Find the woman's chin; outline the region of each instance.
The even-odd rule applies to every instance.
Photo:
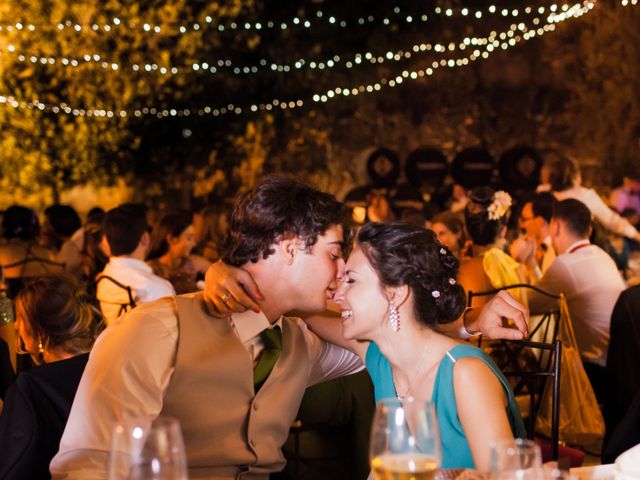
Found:
[[[345,325],[343,321],[342,330],[342,334],[344,339],[347,340],[354,340],[355,338],[352,333],[351,330],[348,325]]]

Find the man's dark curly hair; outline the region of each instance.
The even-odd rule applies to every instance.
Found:
[[[281,238],[300,237],[308,250],[316,243],[318,236],[322,235],[333,225],[342,225],[344,233],[344,245],[349,245],[351,238],[351,213],[350,209],[330,195],[298,181],[284,176],[269,176],[252,189],[240,195],[236,201],[230,222],[229,231],[223,245],[222,256],[225,263],[236,266],[265,259],[275,252],[273,246]]]

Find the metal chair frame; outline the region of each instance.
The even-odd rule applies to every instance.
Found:
[[[536,286],[527,284],[514,284],[499,288],[477,292],[469,291],[467,295],[467,306],[472,307],[473,297],[492,296],[503,290],[509,290],[518,288],[531,289],[541,294],[559,301],[561,296],[546,291]],[[533,336],[542,330],[542,338],[546,339],[549,338],[549,330],[551,327],[551,319],[554,317],[559,321],[560,315],[559,305],[543,314],[541,320],[529,331],[529,337]],[[551,339],[556,340],[558,329],[558,321],[555,321],[553,328]],[[482,338],[481,336],[478,341],[478,346],[481,346]]]
[[[120,305],[120,309],[118,312],[118,316],[119,316],[126,312],[131,308],[134,308],[136,305],[131,287],[126,285],[111,277],[107,275],[100,274],[95,282],[96,290],[99,283],[103,280],[107,280],[126,291],[128,295],[129,302],[125,303],[111,302],[107,300],[103,300],[97,299],[98,301],[110,304]]]
[[[560,379],[562,348],[561,341],[556,338],[558,332],[560,316],[560,308],[557,304],[556,307],[544,313],[540,321],[529,332],[530,337],[538,333],[542,333],[542,338],[547,339],[551,331],[551,343],[538,342],[523,340],[501,340],[503,358],[496,362],[506,377],[519,377],[520,381],[514,387],[513,392],[517,395],[526,389],[529,395],[530,407],[527,430],[529,438],[534,438],[535,426],[548,378],[552,378],[552,426],[551,430],[552,456],[553,460],[557,460],[559,444],[559,411]],[[509,290],[518,288],[531,289],[541,294],[559,301],[561,297],[535,286],[527,284],[514,284],[499,288],[477,292],[468,291],[467,305],[472,306],[473,297],[492,296],[503,290]],[[523,358],[522,351],[527,348],[541,350],[540,355],[530,371],[519,370],[509,370],[510,366],[517,365],[517,358]],[[481,336],[477,346],[481,346]],[[552,325],[552,318],[557,319]],[[541,377],[544,381],[538,382]]]

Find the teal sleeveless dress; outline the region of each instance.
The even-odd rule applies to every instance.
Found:
[[[478,348],[470,345],[460,344],[449,350],[445,355],[439,365],[434,384],[432,399],[436,410],[442,442],[442,461],[441,468],[445,469],[468,468],[475,468],[471,451],[458,416],[453,379],[453,369],[455,362],[459,359],[468,357],[479,358],[490,368],[502,384],[508,399],[506,411],[514,436],[520,438],[526,438],[526,431],[513,392],[506,379],[494,362],[485,352]],[[385,398],[397,398],[391,365],[375,343],[371,342],[366,353],[366,367],[373,382],[376,402]]]

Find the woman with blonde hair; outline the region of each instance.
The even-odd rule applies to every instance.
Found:
[[[0,478],[15,479],[28,478],[32,480],[50,478],[48,464],[57,450],[79,382],[88,359],[88,353],[104,326],[100,312],[93,307],[75,279],[65,274],[34,279],[21,290],[15,300],[16,326],[24,353],[28,353],[37,366],[21,373],[8,391],[0,421]]]

